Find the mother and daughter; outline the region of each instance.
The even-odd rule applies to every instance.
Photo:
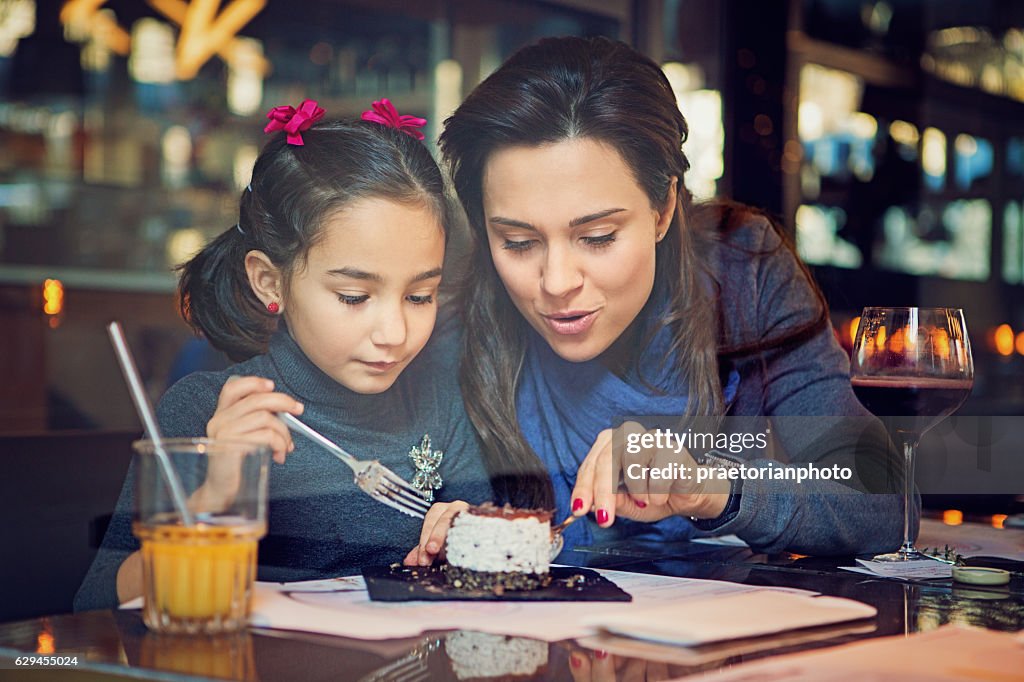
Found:
[[[859,493],[832,481],[802,482],[799,490],[757,480],[687,482],[661,488],[625,477],[627,493],[610,484],[631,460],[622,452],[623,434],[642,428],[627,416],[868,416],[850,390],[847,360],[832,333],[823,297],[775,224],[750,208],[728,203],[695,204],[684,186],[686,124],[660,67],[624,44],[603,39],[555,38],[522,49],[476,88],[447,122],[439,144],[471,229],[471,256],[454,300],[439,308],[438,297],[452,217],[441,172],[420,139],[423,120],[399,115],[385,99],[355,122],[321,122],[315,103],[273,110],[270,130],[280,130],[256,160],[251,185],[242,192],[239,221],[181,268],[182,313],[194,328],[239,363],[224,371],[196,373],[173,385],[158,406],[164,435],[256,440],[273,448],[268,533],[259,548],[259,580],[282,581],[331,577],[394,561],[425,565],[438,557],[451,517],[466,504],[494,500],[588,517],[566,531],[566,548],[618,539],[683,540],[697,533],[734,533],[758,550],[826,554],[890,550],[903,539],[899,495]],[[417,471],[410,451],[429,440],[437,475],[419,478],[439,499],[422,523],[381,506],[357,490],[343,464],[305,439],[293,440],[275,413],[289,412],[357,454],[378,459],[408,481]],[[106,608],[141,594],[141,565],[130,525],[133,492],[130,473],[100,551],[76,599],[76,609]],[[859,473],[886,472],[885,432],[839,430],[820,442],[795,425],[775,429],[772,436],[797,464],[855,465]],[[699,465],[685,449],[672,458],[683,466]],[[781,466],[763,459],[747,459],[746,466]]]

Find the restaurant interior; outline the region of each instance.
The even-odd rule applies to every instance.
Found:
[[[333,117],[356,118],[374,100],[386,95],[404,113],[426,117],[425,142],[435,155],[442,123],[470,91],[517,49],[549,35],[605,36],[627,42],[662,66],[689,126],[687,187],[699,200],[722,196],[765,209],[780,220],[824,291],[838,342],[852,353],[862,309],[871,305],[963,308],[975,365],[973,390],[957,414],[977,418],[972,453],[999,459],[1024,425],[1024,3],[970,0],[223,0],[218,17],[183,46],[188,9],[206,0],[0,0],[0,456],[4,523],[0,525],[0,662],[21,653],[78,652],[111,676],[127,666],[150,672],[238,679],[323,679],[322,665],[344,679],[399,679],[413,663],[422,669],[404,679],[455,678],[457,641],[429,638],[368,641],[322,634],[287,640],[262,632],[224,645],[196,642],[166,648],[128,611],[72,616],[72,599],[104,536],[142,425],[104,327],[113,319],[121,322],[151,402],[189,371],[226,368],[229,359],[195,336],[179,314],[175,267],[238,221],[238,203],[263,142],[266,110],[312,97]],[[869,593],[880,615],[869,635],[854,631],[697,659],[625,648],[610,679],[626,677],[637,660],[669,677],[876,637],[931,632],[952,622],[1007,633],[1024,629],[1024,540],[1017,539],[1010,584],[991,591],[940,581],[853,578],[810,556],[763,557],[738,548],[692,548],[661,556],[626,550],[582,557],[585,566],[805,589],[856,600]],[[930,538],[1023,533],[1003,525],[1024,513],[1019,463],[1016,477],[991,490],[935,490],[922,496]],[[580,679],[578,662],[596,677],[614,643],[588,646],[578,639],[543,645],[543,679]],[[921,454],[918,480],[946,463]],[[526,646],[512,657],[541,655]]]

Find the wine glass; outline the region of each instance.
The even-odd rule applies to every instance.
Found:
[[[858,398],[866,408],[886,422],[903,452],[905,464],[904,491],[904,542],[897,552],[873,557],[877,561],[904,561],[925,558],[914,546],[911,534],[911,511],[913,503],[915,462],[917,447],[922,434],[959,408],[967,398],[973,385],[974,369],[967,329],[962,310],[953,308],[870,307],[863,309],[856,335],[851,366],[851,382]]]

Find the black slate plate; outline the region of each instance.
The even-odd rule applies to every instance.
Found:
[[[575,567],[552,567],[550,571],[553,580],[549,586],[535,590],[521,591],[507,591],[500,595],[488,590],[472,590],[449,587],[441,566],[421,567],[390,566],[369,567],[362,570],[371,600],[378,601],[448,600],[471,601],[600,601],[627,602],[632,600],[631,596],[613,583],[592,570]]]

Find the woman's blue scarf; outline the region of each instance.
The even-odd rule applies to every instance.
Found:
[[[571,362],[560,358],[538,334],[531,330],[517,396],[518,422],[526,440],[544,464],[552,479],[556,507],[555,522],[567,517],[571,507],[570,498],[578,468],[602,430],[616,427],[629,420],[643,422],[642,416],[680,416],[685,412],[687,401],[685,382],[679,378],[671,358],[666,358],[671,342],[671,330],[663,326],[655,335],[641,357],[639,372],[632,371],[624,378],[617,377],[597,359],[584,362]],[[602,529],[590,520],[573,524],[565,532],[566,549],[621,539],[679,541],[689,539],[695,531],[691,522],[681,517],[671,517],[655,524],[637,523],[625,519],[617,520],[610,529]],[[724,388],[725,400],[730,401],[735,394],[739,379],[738,373],[732,371]]]

